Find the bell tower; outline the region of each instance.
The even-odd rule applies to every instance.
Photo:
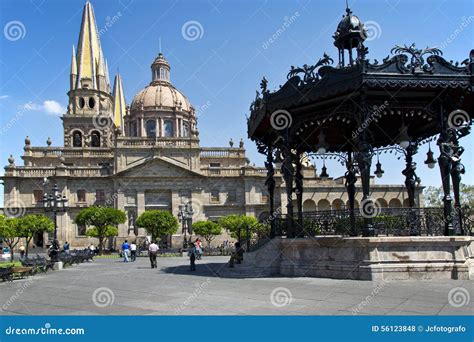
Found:
[[[71,64],[70,79],[70,89],[68,93],[69,101],[67,112],[62,118],[64,130],[64,147],[111,147],[115,125],[113,115],[114,102],[111,93],[108,68],[102,52],[99,36],[92,5],[88,0],[84,6],[78,44],[76,53],[73,45]]]

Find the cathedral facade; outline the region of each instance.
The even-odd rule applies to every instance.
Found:
[[[135,225],[136,218],[146,210],[156,209],[169,211],[178,218],[179,205],[191,203],[193,210],[193,220],[216,220],[220,217],[232,214],[252,215],[260,219],[268,217],[268,196],[265,184],[266,168],[251,165],[247,158],[243,141],[235,144],[231,140],[228,147],[200,147],[195,107],[171,82],[171,66],[161,53],[151,63],[151,82],[134,97],[130,105],[126,105],[121,76],[116,74],[112,87],[105,57],[102,51],[92,6],[88,1],[84,7],[77,50],[73,48],[67,111],[61,118],[64,130],[64,146],[54,146],[49,138],[44,147],[32,146],[29,138],[25,138],[23,165],[17,165],[14,158],[10,156],[4,175],[4,210],[7,215],[21,215],[31,213],[44,213],[42,198],[55,183],[61,192],[69,201],[69,211],[57,215],[59,242],[69,241],[73,247],[86,246],[97,241],[85,236],[87,227],[76,226],[74,219],[81,209],[94,205],[112,206],[126,212],[128,219],[126,223],[119,226],[119,236],[113,241],[117,245],[126,239],[145,238],[146,232]],[[314,167],[308,164],[303,169],[305,188],[303,200],[303,211],[344,209],[348,200],[343,178],[318,177]],[[406,205],[406,191],[404,185],[372,185],[372,196],[381,207],[400,207]],[[275,202],[279,212],[285,213],[286,194],[281,174],[276,172]],[[35,245],[48,245],[52,236],[44,235],[35,237]],[[168,241],[173,246],[179,246],[183,238],[181,230]],[[358,182],[356,199],[360,202],[363,196]],[[420,205],[421,192],[417,191],[417,200]]]

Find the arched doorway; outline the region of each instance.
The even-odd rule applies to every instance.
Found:
[[[392,198],[389,202],[389,207],[392,208],[400,208],[402,205],[399,199],[395,198]]]
[[[312,212],[316,211],[316,205],[314,201],[310,199],[308,199],[303,202],[303,212]]]
[[[326,199],[321,199],[318,203],[318,210],[320,211],[329,210],[331,209],[331,205],[329,201]]]
[[[344,202],[340,199],[335,199],[332,203],[332,210],[340,210],[344,209]]]

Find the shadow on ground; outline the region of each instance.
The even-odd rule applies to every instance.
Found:
[[[196,271],[190,271],[190,265],[182,265],[163,268],[162,272],[166,273],[170,273],[178,275],[190,275],[208,277],[219,277],[218,272],[227,266],[228,268],[227,263],[208,263],[202,264],[196,263]]]

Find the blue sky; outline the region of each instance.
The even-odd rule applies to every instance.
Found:
[[[199,111],[198,125],[202,146],[227,146],[231,136],[236,143],[243,136],[250,160],[260,166],[264,162],[252,142],[247,140],[245,116],[263,75],[269,80],[269,89],[275,89],[285,82],[290,65],[313,64],[325,51],[336,60],[337,51],[333,45],[332,35],[345,9],[344,0],[330,1],[256,1],[250,0],[230,1],[209,1],[93,0],[93,4],[105,56],[108,61],[111,80],[120,69],[128,105],[136,93],[150,82],[150,64],[159,51],[159,39],[161,38],[162,51],[172,66],[171,75],[173,84],[184,93]],[[51,137],[55,146],[63,144],[62,123],[58,114],[66,106],[72,45],[77,43],[84,0],[0,0],[0,19],[3,30],[0,40],[0,161],[5,166],[11,153],[20,165],[25,136],[29,134],[33,146],[45,145],[46,138]],[[382,60],[394,45],[417,43],[417,47],[442,46],[445,59],[461,61],[466,59],[473,45],[474,7],[472,0],[429,1],[401,0],[360,0],[348,2],[354,13],[374,28],[374,37],[366,44],[369,49],[369,58]],[[403,183],[401,162],[388,155],[380,158],[386,173],[380,183]],[[419,174],[424,185],[440,185],[439,169],[428,170],[423,164],[427,147],[420,148],[417,158]],[[462,142],[466,149],[463,160],[467,170],[464,182],[474,184],[473,156],[474,134]],[[183,35],[183,24],[193,22],[198,28],[198,37]],[[6,25],[14,20],[21,24],[19,37],[6,32]],[[341,176],[342,168],[328,161],[328,170],[331,176]],[[286,21],[292,22],[270,45],[269,40]]]

